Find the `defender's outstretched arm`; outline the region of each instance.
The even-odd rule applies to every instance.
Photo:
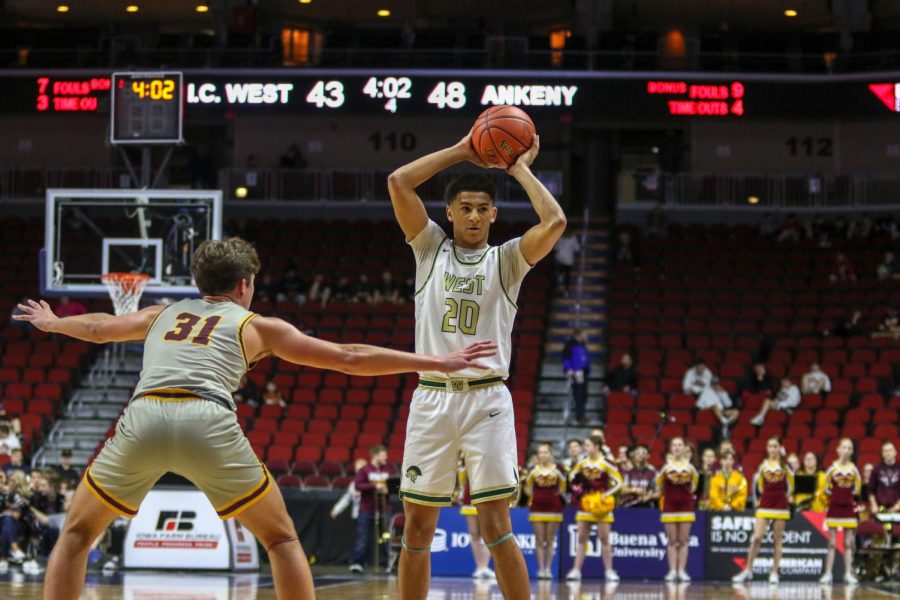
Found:
[[[133,313],[117,316],[104,313],[90,313],[82,315],[60,318],[53,311],[45,300],[35,301],[29,299],[26,304],[19,304],[18,307],[23,313],[12,317],[16,320],[29,322],[42,331],[61,334],[81,340],[96,343],[121,342],[145,339],[149,328],[157,316],[165,307],[161,306],[151,306]]]
[[[436,371],[448,373],[469,368],[487,369],[476,361],[481,358],[492,356],[496,353],[496,345],[492,342],[478,342],[462,350],[442,356],[422,355],[361,344],[337,344],[305,335],[290,324],[280,319],[259,317],[252,320],[244,335],[244,340],[247,356],[257,359],[270,354],[290,362],[357,375],[375,376],[418,371]]]

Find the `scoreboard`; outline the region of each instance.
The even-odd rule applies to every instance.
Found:
[[[576,72],[542,71],[362,70],[184,70],[184,79],[171,73],[118,73],[115,82],[109,72],[85,71],[15,71],[0,73],[0,113],[115,113],[113,136],[125,140],[180,139],[180,116],[227,114],[333,114],[346,113],[390,116],[457,114],[475,115],[491,105],[506,104],[520,106],[534,116],[553,115],[583,118],[738,120],[753,118],[810,118],[885,117],[899,110],[900,73],[879,74],[875,77],[854,76],[714,75],[700,73]]]

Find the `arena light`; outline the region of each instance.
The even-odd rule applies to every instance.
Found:
[[[206,13],[210,11],[209,4],[206,2],[202,2],[197,5],[195,9],[197,13]]]
[[[300,4],[311,4],[312,2],[312,0],[298,0]]]
[[[793,9],[787,9],[783,12],[786,17],[793,18],[798,16],[798,11]]]
[[[136,5],[131,4],[133,5],[130,5],[126,6],[125,11],[129,13],[136,13],[139,11],[139,7]]]
[[[243,186],[242,186],[235,188],[235,196],[242,199],[247,197],[248,193],[248,188]]]
[[[377,16],[378,16],[383,18],[388,17],[391,15],[391,11],[387,9],[380,9],[376,12]]]
[[[69,12],[70,8],[68,5],[63,4],[56,6],[56,11],[60,13],[65,13]]]
[[[758,196],[749,196],[747,200],[748,204],[754,205],[759,204],[760,200]]]

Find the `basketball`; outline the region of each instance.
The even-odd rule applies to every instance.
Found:
[[[472,133],[472,141],[473,147],[481,160],[487,163],[506,166],[512,166],[520,156],[531,147],[536,132],[534,124],[530,117],[522,110],[512,106],[502,105],[489,108],[480,114],[475,122]]]

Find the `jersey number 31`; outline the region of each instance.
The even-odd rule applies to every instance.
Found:
[[[164,336],[164,340],[169,341],[183,341],[189,337],[193,332],[195,328],[202,319],[201,317],[190,313],[180,313],[176,318],[176,324],[175,328],[167,332]],[[208,345],[210,341],[210,336],[215,328],[221,320],[221,316],[213,316],[203,320],[203,325],[198,334],[191,339],[191,343],[201,345]]]

